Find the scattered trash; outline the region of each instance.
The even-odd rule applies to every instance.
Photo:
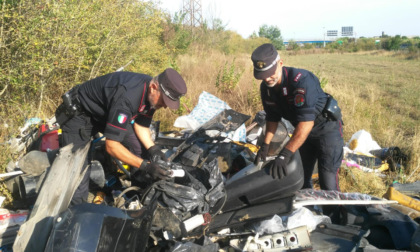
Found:
[[[303,167],[298,151],[288,165],[288,176],[282,179],[273,179],[267,172],[273,158],[254,166],[253,160],[264,131],[265,116],[263,112],[257,114],[249,127],[245,127],[245,122],[251,117],[234,111],[224,101],[204,91],[200,96],[198,105],[186,116],[179,117],[174,124],[183,131],[169,134],[159,131],[159,122],[154,122],[152,131],[156,141],[161,147],[170,161],[156,160],[158,166],[172,171],[172,178],[168,181],[132,181],[129,173],[130,167],[112,158],[106,153],[102,136],[95,139],[91,145],[72,154],[70,145],[56,150],[56,145],[59,141],[59,131],[53,124],[34,120],[23,127],[21,133],[33,137],[32,141],[19,140],[25,147],[20,158],[8,164],[8,172],[2,175],[9,182],[14,181],[15,190],[25,202],[34,197],[33,211],[0,209],[0,231],[14,227],[3,245],[12,244],[16,251],[30,250],[34,251],[95,250],[100,245],[102,250],[117,251],[234,251],[307,251],[361,251],[365,249],[408,249],[418,225],[414,220],[420,217],[416,199],[395,194],[403,186],[397,184],[381,199],[366,194],[306,189],[300,190],[303,184]],[[380,174],[391,167],[400,168],[405,157],[398,147],[381,148],[364,129],[355,133],[345,148],[344,165]],[[90,203],[68,207],[72,195],[77,186],[77,179],[69,181],[68,177],[82,177],[81,167],[88,152],[92,155],[90,176],[93,195]],[[274,156],[288,140],[294,129],[288,121],[281,121],[270,147],[270,155]],[[339,222],[327,214],[327,208],[333,206],[340,210]],[[416,211],[404,210],[405,214],[393,208],[399,202]],[[415,184],[403,191],[419,195]],[[40,229],[44,232],[34,232]]]
[[[0,208],[0,230],[3,230],[9,227],[17,225],[22,225],[26,220],[28,216],[29,211],[27,210],[22,210],[12,211],[4,208]]]
[[[377,143],[377,142],[373,140],[371,134],[368,132],[364,130],[360,130],[353,134],[349,141],[346,145],[349,149],[357,153],[359,153],[367,155],[371,155],[369,151],[379,149],[381,148]]]
[[[231,109],[229,105],[215,96],[207,92],[203,91],[199,97],[198,103],[191,112],[190,114],[183,116],[177,118],[174,123],[174,127],[182,128],[188,130],[195,130],[208,121],[218,115],[221,111]],[[223,133],[227,134],[227,138],[233,141],[239,141],[246,142],[246,128],[244,124],[232,132],[228,131]]]
[[[353,134],[351,138],[344,148],[344,162],[347,167],[356,167],[366,172],[380,173],[387,170],[393,171],[397,171],[403,167],[403,163],[408,160],[407,155],[403,154],[399,148],[395,146],[386,148],[381,148],[372,138],[371,134],[363,129]]]
[[[397,182],[392,184],[392,188],[393,187],[398,191],[405,194],[417,199],[420,199],[420,181],[415,181],[417,182],[410,183],[406,183],[402,184]]]
[[[285,218],[287,225],[287,229],[293,229],[301,226],[305,226],[308,230],[308,232],[311,232],[315,230],[317,226],[321,223],[331,223],[331,219],[328,216],[324,215],[317,215],[312,212],[312,211],[305,207],[303,207],[295,210],[290,216],[286,216]]]
[[[383,197],[387,199],[392,200],[398,201],[400,204],[414,209],[418,211],[420,211],[420,201],[401,193],[398,191],[393,187],[389,187],[387,191],[384,195]]]

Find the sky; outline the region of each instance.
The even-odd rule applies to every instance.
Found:
[[[208,21],[217,18],[221,19],[227,30],[235,31],[246,39],[254,32],[258,33],[259,27],[265,24],[269,26],[276,26],[280,29],[283,40],[316,40],[333,39],[337,37],[329,37],[325,34],[330,30],[338,30],[338,37],[340,36],[342,27],[353,26],[353,37],[376,37],[381,36],[383,31],[386,35],[393,36],[397,35],[406,36],[420,36],[420,0],[352,0],[348,1],[342,0],[252,0],[201,0],[202,13],[203,19]],[[152,0],[164,10],[172,14],[182,10],[183,0]]]

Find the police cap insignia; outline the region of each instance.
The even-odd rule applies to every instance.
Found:
[[[260,46],[254,50],[251,56],[252,61],[254,66],[254,77],[261,80],[269,77],[273,75],[277,68],[277,62],[281,59],[274,45],[268,43]]]
[[[262,61],[259,61],[256,63],[257,67],[261,69],[262,68],[266,65],[266,63]]]

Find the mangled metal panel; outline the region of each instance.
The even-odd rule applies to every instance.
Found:
[[[13,246],[13,251],[43,251],[51,230],[54,216],[63,211],[68,207],[72,197],[85,172],[81,172],[85,160],[90,146],[88,143],[84,148],[72,152],[73,145],[71,144],[61,149],[46,177],[43,187],[41,189],[32,211],[27,222],[22,225],[17,236]]]

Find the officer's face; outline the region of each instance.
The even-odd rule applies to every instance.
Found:
[[[167,107],[163,99],[163,93],[162,93],[157,85],[152,85],[151,87],[151,91],[149,94],[148,99],[151,106],[152,109],[153,107],[156,111],[157,110],[163,107],[165,108]]]
[[[272,76],[269,77],[264,79],[265,84],[269,87],[273,87],[274,86],[278,83],[281,83],[282,67],[282,61],[281,61],[279,62],[278,62],[276,71],[275,72]]]
[[[165,108],[167,107],[164,102],[162,96],[161,92],[159,92],[158,98],[153,99],[150,101],[151,107],[151,108],[155,108],[153,109],[157,110],[163,107]]]

